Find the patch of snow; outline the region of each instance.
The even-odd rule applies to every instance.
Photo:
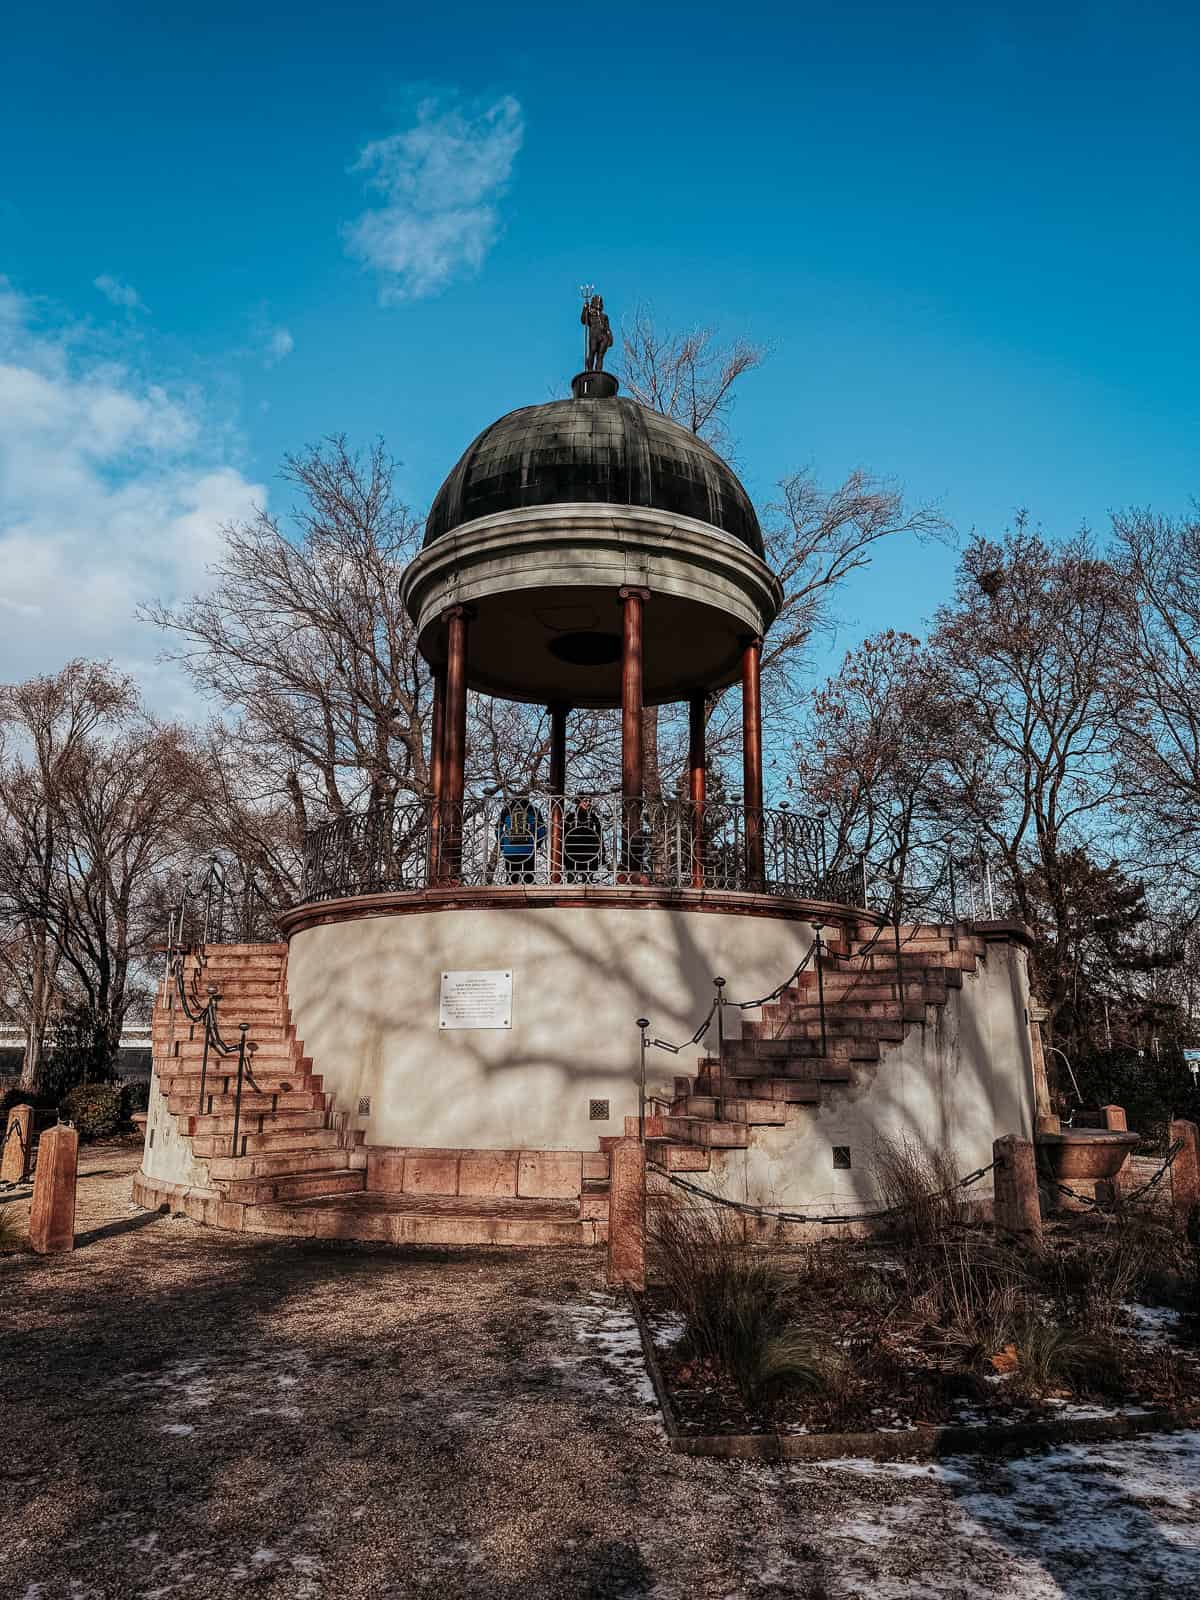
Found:
[[[638,1328],[627,1302],[592,1293],[585,1302],[573,1302],[562,1306],[549,1304],[543,1308],[565,1316],[578,1350],[555,1352],[549,1361],[572,1385],[612,1397],[627,1397],[631,1393],[646,1406],[656,1407],[656,1397],[645,1364]]]
[[[1166,1308],[1146,1306],[1138,1303],[1126,1302],[1120,1307],[1133,1324],[1132,1335],[1144,1342],[1153,1344],[1171,1341],[1177,1333],[1182,1319],[1179,1312]]]

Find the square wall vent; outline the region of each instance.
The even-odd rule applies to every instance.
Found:
[[[851,1156],[851,1150],[849,1146],[832,1146],[834,1170],[850,1169],[852,1165]]]
[[[371,1101],[369,1096],[363,1096],[358,1098],[358,1116],[369,1116],[371,1109]]]
[[[611,1117],[609,1099],[590,1099],[589,1104],[589,1121],[608,1121]]]

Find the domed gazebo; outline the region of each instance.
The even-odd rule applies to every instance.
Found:
[[[761,644],[783,601],[751,502],[731,467],[687,429],[619,395],[617,381],[592,359],[566,399],[513,410],[480,432],[449,473],[430,510],[423,549],[398,581],[434,684],[430,795],[333,821],[308,836],[302,898],[280,920],[286,946],[228,947],[190,959],[193,988],[205,969],[261,1023],[251,1082],[223,1075],[213,1095],[208,1047],[168,988],[156,1018],[156,1073],[140,1193],[150,1204],[191,1187],[226,1225],[448,1241],[595,1238],[605,1219],[606,1141],[641,1126],[660,1165],[697,1172],[734,1159],[746,1199],[837,1203],[873,1192],[862,1158],[880,1136],[931,1135],[976,1165],[995,1135],[1030,1123],[1024,953],[1009,936],[983,968],[984,940],[955,926],[911,929],[912,956],[877,948],[879,920],[865,910],[862,866],[827,871],[821,822],[787,807],[764,808],[760,695]],[[551,726],[549,786],[516,794],[467,793],[465,775],[468,691],[546,706]],[[620,709],[621,777],[601,793],[574,792],[567,766],[567,722],[574,708]],[[689,710],[688,782],[683,796],[645,795],[642,708],[686,700]],[[713,695],[740,683],[743,733],[742,795],[717,801],[706,796],[705,715]],[[693,1040],[721,974],[734,1001],[768,996],[765,1011],[733,1007]],[[638,1016],[681,1054],[654,1054],[649,1084],[639,1084]],[[244,1105],[254,1105],[259,1125],[247,1138]]]

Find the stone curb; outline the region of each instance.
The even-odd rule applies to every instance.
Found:
[[[1149,1433],[1176,1431],[1200,1426],[1200,1406],[1129,1413],[1103,1418],[1081,1418],[1006,1425],[923,1427],[892,1433],[682,1435],[639,1297],[630,1293],[628,1298],[638,1328],[647,1368],[661,1411],[665,1433],[672,1450],[678,1454],[728,1459],[807,1462],[827,1462],[849,1457],[881,1461],[929,1459],[965,1454],[1004,1456],[1057,1444],[1119,1440]]]

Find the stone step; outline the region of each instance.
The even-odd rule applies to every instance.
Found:
[[[664,1138],[651,1138],[646,1141],[647,1159],[668,1171],[689,1172],[703,1172],[711,1169],[711,1156],[709,1151],[697,1145],[683,1144]]]
[[[818,1027],[816,1036],[793,1038],[774,1035],[725,1042],[725,1059],[785,1057],[792,1059],[808,1056],[820,1057],[822,1053]],[[878,1038],[852,1035],[847,1037],[827,1037],[824,1058],[865,1061],[879,1060],[880,1046]]]
[[[314,1129],[282,1130],[257,1134],[239,1134],[239,1154],[248,1155],[279,1151],[326,1150],[339,1147],[339,1132],[323,1127]],[[193,1152],[199,1159],[231,1155],[229,1135],[198,1135],[193,1138]]]
[[[282,1065],[278,1068],[258,1067],[254,1068],[254,1079],[265,1093],[280,1092],[321,1093],[324,1078],[299,1069],[293,1070]],[[172,1071],[168,1068],[159,1072],[159,1088],[168,1098],[177,1095],[191,1101],[198,1109],[201,1075],[199,1070]],[[232,1094],[236,1091],[236,1064],[232,1070],[225,1066],[210,1069],[204,1079],[206,1100],[209,1094]],[[248,1091],[244,1082],[243,1095]]]
[[[844,1021],[871,1018],[886,1020],[923,1021],[925,1004],[945,1004],[946,990],[931,992],[927,990],[917,998],[907,998],[902,1001],[884,996],[872,999],[849,998],[826,1002],[825,1009],[826,1020],[833,1018]],[[820,1019],[820,1004],[815,998],[811,1001],[795,1001],[785,1006],[775,1005],[762,1007],[762,1022],[806,1022]]]
[[[749,1125],[781,1125],[785,1119],[781,1107],[772,1101],[740,1096],[728,1091],[722,1100],[714,1090],[719,1086],[711,1081],[705,1091],[692,1093],[677,1100],[671,1105],[670,1115],[742,1123]],[[726,1080],[727,1089],[732,1089],[732,1080]]]
[[[849,1001],[894,1001],[901,997],[912,1001],[935,1000],[945,1002],[947,986],[942,974],[917,977],[902,974],[900,980],[868,972],[862,975],[842,975],[831,977],[824,985],[825,1007],[840,1006]],[[794,1008],[820,1004],[820,992],[814,978],[812,983],[782,994],[776,1006],[785,1013]],[[773,1006],[763,1008],[764,1012],[777,1009]]]
[[[877,1000],[864,1002],[852,1001],[840,1002],[837,1006],[827,1005],[825,1009],[827,1027],[830,1022],[843,1024],[862,1021],[921,1022],[925,1021],[925,1003]],[[787,1008],[764,1008],[764,1016],[758,1027],[778,1025],[799,1026],[820,1022],[820,1008],[815,1002],[811,1005],[798,1005]]]
[[[680,1116],[670,1115],[655,1119],[660,1125],[662,1135],[679,1142],[696,1144],[706,1148],[746,1148],[750,1142],[748,1127],[743,1124]]]
[[[256,1048],[252,1055],[253,1061],[266,1067],[271,1063],[290,1063],[294,1055],[294,1041],[284,1038],[259,1038],[254,1040]],[[193,1063],[199,1064],[204,1058],[204,1043],[202,1035],[192,1039],[183,1038],[176,1041],[178,1048],[170,1051],[160,1067],[175,1061]],[[210,1068],[217,1062],[224,1070],[230,1062],[236,1072],[236,1050],[223,1056],[210,1047],[208,1057]]]
[[[855,1018],[827,1015],[825,1031],[826,1044],[840,1040],[873,1040],[883,1042],[900,1042],[904,1039],[905,1025],[903,1021],[877,1017]],[[822,1032],[820,1018],[810,1020],[775,1021],[744,1025],[743,1041],[767,1042],[771,1040],[820,1040]],[[919,1020],[925,1021],[924,1007]]]
[[[365,1171],[340,1169],[256,1179],[240,1179],[222,1184],[228,1199],[247,1205],[257,1205],[365,1191],[366,1175]]]
[[[243,1106],[240,1125],[242,1133],[262,1133],[320,1129],[326,1127],[326,1113],[322,1110],[287,1110],[272,1114],[270,1109],[248,1113]],[[232,1133],[236,1121],[233,1112],[191,1115],[181,1119],[186,1125],[182,1130],[191,1137]]]
[[[286,957],[288,949],[287,942],[254,942],[252,943],[212,943],[205,946],[205,955],[209,962],[231,957],[269,957],[280,960]]]
[[[970,971],[977,965],[978,957],[974,951],[958,949],[936,952],[915,950],[902,946],[900,960],[901,970],[913,972],[933,972]],[[895,969],[896,957],[894,944],[888,943],[876,946],[869,952],[857,952],[851,957],[829,962],[824,969],[828,972],[855,973],[866,971],[889,971]],[[806,978],[812,969],[807,969],[801,978]]]
[[[735,1073],[726,1075],[724,1082],[725,1097],[724,1102],[726,1116],[733,1120],[733,1109],[743,1095],[748,1102],[757,1104],[767,1101],[801,1105],[819,1105],[822,1098],[822,1082],[852,1081],[848,1072],[843,1079],[833,1078],[820,1080],[778,1076],[762,1077]],[[701,1078],[697,1086],[718,1087],[715,1083]],[[765,1118],[760,1120],[782,1122],[783,1118]]]
[[[576,1202],[506,1200],[497,1202],[461,1198],[367,1193],[246,1207],[242,1224],[246,1230],[299,1237],[374,1240],[406,1245],[476,1246],[480,1245],[588,1247],[604,1241],[604,1223],[579,1217]]]
[[[791,1078],[797,1081],[842,1083],[852,1081],[856,1071],[867,1064],[841,1057],[822,1056],[814,1053],[796,1056],[784,1053],[762,1056],[740,1053],[727,1053],[720,1064],[706,1061],[702,1068],[702,1075],[711,1080],[721,1076],[764,1077],[774,1076]]]
[[[281,1091],[277,1094],[257,1094],[244,1088],[240,1107],[244,1115],[270,1114],[276,1112],[325,1111],[325,1097],[323,1093],[306,1090]],[[206,1082],[203,1107],[199,1101],[199,1090],[195,1095],[183,1094],[167,1095],[167,1108],[173,1116],[208,1116],[232,1113],[236,1102],[236,1092],[214,1093],[210,1084]]]
[[[351,1165],[352,1151],[338,1148],[319,1151],[307,1151],[238,1157],[225,1156],[211,1159],[208,1164],[209,1176],[215,1182],[243,1179],[266,1178],[311,1172],[323,1172],[348,1169]]]

